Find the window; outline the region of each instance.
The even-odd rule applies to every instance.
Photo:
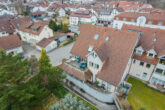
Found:
[[[164,24],[162,22],[158,22],[158,25],[162,26],[160,25]]]
[[[108,84],[107,82],[107,88],[110,89],[111,89],[111,84]]]
[[[141,55],[142,55],[142,51],[140,50],[136,50],[136,54]]]
[[[152,21],[150,21],[147,23],[151,25],[152,23]]]
[[[123,21],[126,21],[128,19],[124,18],[123,17]]]
[[[152,58],[153,58],[154,55],[151,53],[149,53],[148,56]]]
[[[99,36],[97,33],[94,37],[94,40],[98,40]]]
[[[149,68],[150,68],[151,65],[150,64],[146,64],[146,67]]]
[[[142,77],[145,78],[147,77],[147,73],[143,73]]]
[[[134,65],[136,62],[135,58],[133,61]]]
[[[161,74],[162,74],[163,70],[158,68],[157,68],[155,72]]]
[[[92,68],[93,66],[93,62],[89,62],[89,64]]]
[[[116,20],[119,20],[119,17],[116,17]]]
[[[99,65],[97,64],[95,64],[95,68],[99,69]]]
[[[140,62],[140,66],[143,66],[144,64],[144,62]]]
[[[140,74],[138,73],[135,75],[138,77],[140,77]]]
[[[136,20],[132,19],[131,18],[131,22],[134,22]]]

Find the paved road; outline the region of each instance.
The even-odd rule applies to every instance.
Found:
[[[55,49],[52,51],[47,53],[50,58],[52,65],[55,66],[60,65],[62,63],[62,59],[67,58],[69,58],[70,54],[71,56],[70,52],[72,48],[74,43],[73,43],[66,45],[66,46]],[[40,51],[39,51],[33,47],[28,44],[24,43],[23,47],[24,51],[25,58],[26,57],[31,57],[29,56],[34,55],[39,59],[40,55]]]

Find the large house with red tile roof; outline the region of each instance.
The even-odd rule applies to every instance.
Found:
[[[94,83],[98,82],[98,85],[103,88],[109,92],[115,92],[120,85],[122,85],[125,81],[125,79],[128,74],[129,69],[132,61],[132,57],[134,49],[137,45],[139,37],[140,37],[138,33],[110,28],[101,26],[95,26],[88,24],[82,24],[80,27],[80,33],[78,38],[71,51],[72,56],[71,58],[61,65],[61,68],[68,73],[67,75],[71,76],[85,83],[88,82]]]
[[[121,29],[124,23],[125,24],[133,25],[137,26],[144,27],[154,28],[165,29],[165,14],[153,13],[146,13],[130,12],[125,12],[120,14],[115,16],[113,22],[113,28],[116,28]]]
[[[78,10],[74,12],[71,12],[69,19],[70,23],[70,25],[78,25],[83,23],[94,24],[96,23],[97,19],[95,15],[90,12],[92,11],[86,10]]]
[[[43,22],[44,21],[40,22],[28,22],[24,24],[19,27],[19,33],[21,37],[22,40],[29,43],[34,44],[38,43],[40,41],[44,38],[48,38],[53,36],[53,30],[48,27],[48,22]]]
[[[142,80],[145,81],[149,82],[155,86],[158,86],[164,88],[165,86],[165,57],[164,59],[165,53],[165,42],[164,44],[165,39],[164,34],[165,36],[165,30],[151,28],[141,27],[129,25],[124,25],[122,29],[141,34],[141,37],[138,44],[135,49],[133,58],[129,74]]]

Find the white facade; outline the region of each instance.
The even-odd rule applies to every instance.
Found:
[[[60,8],[58,13],[59,13],[60,18],[61,17],[65,17],[66,15],[66,13],[64,9],[62,8]]]
[[[82,23],[86,23],[95,24],[97,20],[96,16],[91,16],[90,18],[82,17],[70,16],[69,21],[71,26],[72,25],[79,25],[80,21]]]
[[[57,48],[57,42],[56,41],[52,41],[51,43],[44,48],[46,52],[48,52],[56,48]],[[41,47],[37,45],[36,48],[41,51],[43,47]]]
[[[145,81],[149,81],[154,70],[155,66],[155,65],[147,63],[148,62],[144,62],[139,60],[133,59],[132,64],[130,70],[130,74],[129,72],[130,75],[138,78]]]
[[[2,9],[0,9],[0,16],[7,14],[10,15],[14,15],[14,13],[10,11]]]
[[[104,63],[104,62],[101,61],[99,57],[96,53],[95,51],[91,51],[88,55],[87,58],[87,62],[88,68],[93,74],[93,82],[97,81],[96,80],[96,76],[100,70],[101,70]]]
[[[9,33],[5,32],[0,32],[0,37],[7,36],[9,36]]]
[[[123,20],[119,20],[119,19],[117,16],[115,20],[114,18],[113,24],[113,28],[121,29],[124,23],[125,24],[132,25],[146,27],[152,28],[165,29],[165,26],[157,24],[157,25],[150,23],[146,24],[148,23],[146,23],[147,19],[145,16],[140,16],[135,20],[136,19],[131,19],[131,21],[127,21],[126,17],[125,19],[124,17]]]
[[[19,32],[20,35],[22,40],[25,42],[33,44],[36,44],[37,43],[44,38],[48,38],[53,36],[53,31],[47,26],[45,26],[39,35],[34,34],[20,31]]]
[[[32,11],[33,12],[37,12],[44,11],[44,13],[47,9],[40,6],[37,6],[33,8]]]
[[[7,50],[6,51],[7,54],[12,53],[14,55],[18,54],[23,53],[23,49],[22,46],[18,47],[13,49]]]

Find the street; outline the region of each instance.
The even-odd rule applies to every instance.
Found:
[[[52,52],[48,52],[47,55],[50,57],[51,63],[53,66],[57,66],[61,64],[62,63],[62,59],[67,58],[69,58],[70,54],[71,56],[70,52],[72,48],[74,43],[70,43],[72,44],[69,44],[63,47],[60,47],[51,51]],[[40,51],[26,43],[24,43],[23,46],[24,52],[24,56],[26,57],[30,57],[31,55],[35,55],[37,58],[38,60],[40,56]]]

